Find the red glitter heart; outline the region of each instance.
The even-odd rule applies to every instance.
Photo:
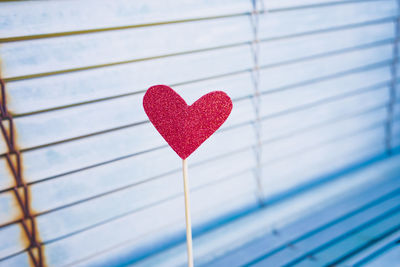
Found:
[[[182,159],[186,159],[190,155],[208,138],[221,126],[228,117],[232,109],[232,102],[228,95],[221,91],[217,91],[211,92],[203,96],[190,106],[186,104],[183,98],[168,86],[162,85],[157,85],[149,88],[146,93],[143,99],[143,105],[146,113],[150,120],[157,130],[171,147]]]

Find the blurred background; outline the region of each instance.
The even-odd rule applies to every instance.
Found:
[[[223,89],[234,100],[234,108],[228,121],[189,158],[195,266],[400,266],[400,116],[400,92],[398,82],[399,5],[396,0],[353,1],[349,0],[163,0],[57,1],[0,1],[1,120],[0,161],[0,266],[186,266],[186,258],[183,190],[180,158],[170,149],[148,121],[142,107],[142,99],[146,88],[156,84],[166,84],[175,89],[190,104],[207,92]]]

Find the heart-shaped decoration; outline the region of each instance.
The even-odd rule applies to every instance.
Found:
[[[172,89],[165,85],[157,85],[149,88],[146,93],[143,99],[143,105],[146,113],[150,120],[157,130],[171,147],[182,159],[186,159],[190,155],[208,138],[223,124],[228,117],[232,109],[232,102],[228,95],[221,91],[217,91],[211,92],[203,96],[190,106],[186,104],[183,98]]]

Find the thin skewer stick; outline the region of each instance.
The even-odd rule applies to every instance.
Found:
[[[184,188],[185,204],[186,225],[186,233],[187,245],[188,263],[188,267],[192,267],[194,266],[193,262],[193,258],[192,237],[191,217],[190,212],[190,204],[189,189],[187,163],[186,159],[184,159],[182,163],[183,173]]]

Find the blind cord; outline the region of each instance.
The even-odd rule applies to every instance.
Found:
[[[38,231],[34,215],[32,214],[29,188],[23,178],[22,172],[21,155],[16,143],[15,126],[12,115],[10,113],[7,108],[7,99],[5,85],[4,81],[0,78],[0,95],[1,93],[0,102],[0,124],[1,134],[7,146],[7,152],[5,156],[7,164],[15,182],[15,184],[12,190],[15,195],[18,205],[23,215],[23,217],[19,219],[18,223],[20,223],[26,236],[28,245],[27,250],[30,259],[35,267],[40,267],[44,266],[43,251],[38,238]]]

